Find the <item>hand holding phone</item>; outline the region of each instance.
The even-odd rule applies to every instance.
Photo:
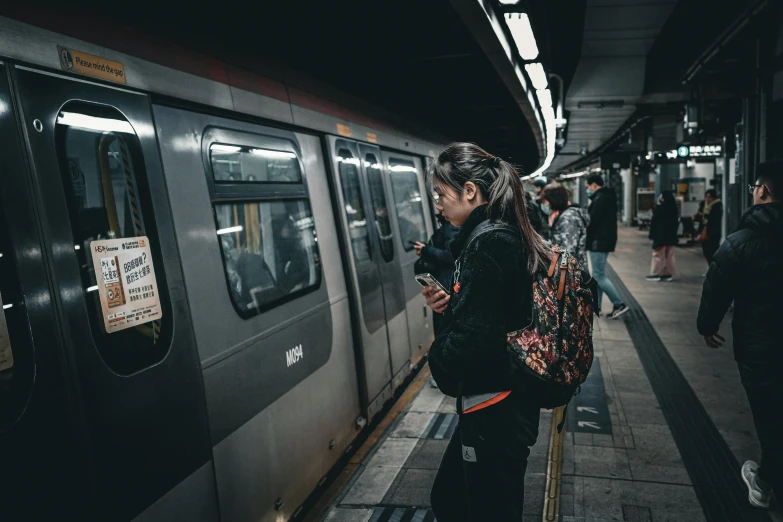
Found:
[[[423,273],[415,276],[416,281],[423,287],[433,286],[445,292],[448,296],[449,292],[435,277],[428,273]]]

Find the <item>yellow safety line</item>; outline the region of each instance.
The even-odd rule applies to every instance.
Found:
[[[562,417],[564,408],[560,407],[553,410],[547,470],[544,505],[542,522],[553,522],[559,520],[561,485],[562,458],[563,448],[563,442],[565,429],[558,434],[557,427]]]

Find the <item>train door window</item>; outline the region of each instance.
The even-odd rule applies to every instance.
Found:
[[[378,159],[374,154],[368,153],[364,158],[368,184],[375,218],[374,220],[377,232],[380,240],[381,252],[383,257],[386,262],[392,261],[394,256],[393,241],[393,236],[386,200],[386,195],[384,186],[382,165]]]
[[[257,147],[224,143],[210,143],[209,148],[209,161],[216,186],[213,202],[218,242],[221,250],[230,298],[237,313],[246,319],[318,288],[321,281],[321,267],[314,219],[306,193],[300,159],[293,141],[270,138],[271,147]],[[235,138],[242,139],[248,138],[243,135]]]
[[[264,182],[277,183],[302,183],[302,176],[299,161],[295,153],[288,151],[283,151],[252,147],[221,144],[210,145],[210,155],[214,179],[218,183]]]
[[[167,355],[171,331],[168,297],[163,264],[154,245],[157,237],[140,144],[132,126],[119,111],[111,107],[80,102],[70,102],[64,106],[58,116],[56,128],[56,145],[75,243],[74,248],[80,266],[83,287],[89,311],[89,320],[96,346],[105,363],[118,374],[129,375],[159,362]],[[139,237],[150,236],[163,316],[159,320],[109,334],[105,332],[97,283],[90,252],[90,243],[95,240]]]
[[[290,200],[223,204],[215,205],[217,232],[222,253],[230,295],[237,312],[244,318],[251,317],[281,301],[317,288],[320,282],[320,263],[314,221],[309,202],[305,200]]]
[[[426,243],[428,238],[422,196],[419,185],[418,172],[413,162],[406,160],[391,158],[389,164],[390,178],[403,247],[407,251],[413,250],[412,242],[419,242]]]
[[[17,274],[15,256],[9,234],[9,230],[5,218],[4,209],[0,209],[0,303],[2,307],[0,314],[0,433],[10,429],[24,412],[32,392],[36,372],[34,352],[22,289]]]
[[[349,230],[351,245],[355,261],[358,265],[371,262],[372,258],[370,239],[367,220],[361,191],[359,165],[359,158],[355,157],[347,148],[339,148],[337,152],[338,169]]]

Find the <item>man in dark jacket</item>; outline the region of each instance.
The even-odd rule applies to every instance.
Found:
[[[415,246],[417,253],[425,262],[430,274],[436,278],[446,289],[451,287],[455,265],[454,257],[449,247],[450,242],[459,231],[459,227],[455,227],[445,220],[439,213],[437,219],[440,226],[433,234],[428,244],[417,242]],[[435,336],[439,333],[443,326],[443,314],[433,312],[433,320]]]
[[[698,318],[698,330],[710,347],[718,348],[724,339],[718,334],[719,326],[731,303],[735,302],[733,322],[734,355],[753,416],[762,454],[760,466],[750,460],[742,466],[742,477],[749,489],[749,500],[755,507],[768,507],[771,491],[783,496],[783,417],[780,413],[783,400],[780,372],[783,361],[783,346],[779,325],[783,310],[783,162],[761,165],[756,183],[750,186],[755,204],[743,216],[739,229],[728,237],[715,254],[705,280]]]
[[[624,304],[612,282],[605,276],[605,267],[609,253],[614,251],[617,243],[617,205],[615,192],[609,188],[605,188],[603,180],[600,174],[593,174],[588,176],[585,183],[588,195],[591,200],[588,210],[590,218],[587,234],[587,249],[590,253],[591,272],[598,285],[597,299],[599,316],[602,302],[602,294],[606,293],[613,305],[613,311],[609,314],[609,318],[615,319],[628,312],[629,308]]]
[[[722,203],[714,189],[710,189],[705,192],[703,217],[704,226],[706,237],[702,244],[703,253],[708,264],[710,264],[715,253],[719,249],[722,233]]]

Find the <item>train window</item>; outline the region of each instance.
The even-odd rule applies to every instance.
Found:
[[[378,160],[374,154],[367,153],[364,160],[371,200],[375,214],[375,222],[376,230],[380,239],[381,252],[383,257],[386,262],[392,261],[394,256],[393,243],[393,235],[386,201],[386,197],[382,172],[382,165]]]
[[[154,248],[157,236],[155,228],[140,143],[131,125],[118,110],[110,107],[79,102],[70,102],[63,107],[57,119],[56,132],[57,149],[75,243],[74,248],[81,270],[82,282],[89,310],[89,320],[96,346],[105,363],[118,374],[129,375],[159,362],[166,356],[171,333],[170,316],[164,310],[169,307],[163,262],[159,257],[160,249],[153,248],[153,259],[155,263],[161,303],[164,309],[163,319],[109,334],[105,331],[90,250],[90,242],[96,240],[149,236]]]
[[[403,246],[407,252],[414,249],[410,242],[419,242],[426,243],[428,239],[422,197],[419,185],[418,172],[413,162],[399,159],[391,158],[389,162],[390,177]]]
[[[371,247],[368,226],[360,185],[359,159],[355,157],[348,149],[340,148],[337,154],[338,158],[338,168],[349,229],[349,235],[355,262],[359,264],[368,262],[372,260]]]
[[[10,429],[24,412],[32,392],[36,373],[34,352],[22,289],[17,275],[16,258],[10,238],[4,212],[0,208],[0,304],[3,308],[0,312],[0,433]]]
[[[226,277],[232,302],[240,315],[245,318],[251,317],[281,301],[300,295],[319,286],[321,274],[316,232],[310,206],[307,200],[280,201],[215,204],[218,237],[224,261]]]
[[[240,183],[244,182],[255,183],[267,182],[272,183],[302,183],[302,175],[298,158],[295,152],[215,143],[210,146],[210,158],[214,178],[217,183]]]

